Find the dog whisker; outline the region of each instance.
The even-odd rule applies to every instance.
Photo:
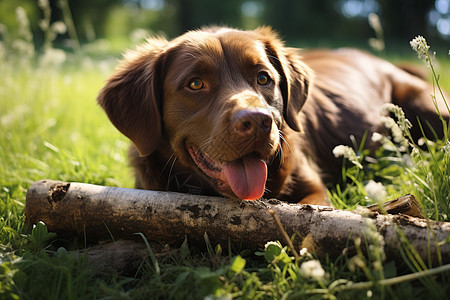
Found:
[[[161,176],[162,175],[167,167],[170,163],[170,162],[173,158],[173,160],[171,168],[172,169],[175,162],[177,158],[175,154],[176,153],[173,153],[166,162],[161,172]],[[169,173],[170,175],[170,170]]]
[[[170,186],[170,183],[172,179],[172,172],[177,159],[177,156],[174,154],[170,157],[173,158],[173,161],[169,170],[168,177],[167,186]],[[176,181],[176,184],[179,186],[178,180],[176,176],[176,173],[174,177]]]
[[[290,149],[288,150],[292,150],[292,148],[290,144],[286,138],[285,139],[285,134],[284,132],[280,130],[280,132],[279,136],[282,141],[284,141],[284,144]],[[280,145],[281,147],[281,142]]]

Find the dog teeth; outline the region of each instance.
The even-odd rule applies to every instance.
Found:
[[[217,164],[202,151],[198,149],[197,154],[199,159],[198,159],[203,165],[211,170],[216,172],[220,172],[221,170],[221,168],[217,166]]]
[[[210,169],[214,171],[220,172],[221,170],[215,163],[213,160],[208,157],[203,153],[201,154],[202,158],[202,163],[204,164]]]

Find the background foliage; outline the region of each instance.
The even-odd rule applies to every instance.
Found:
[[[78,38],[84,42],[91,42],[97,39],[115,40],[128,36],[134,31],[139,28],[152,33],[162,33],[169,37],[174,37],[188,30],[211,24],[223,25],[251,29],[259,25],[271,25],[288,41],[300,41],[304,44],[315,46],[346,45],[354,43],[364,44],[373,33],[367,22],[367,17],[371,12],[379,15],[385,33],[385,37],[391,46],[397,42],[405,43],[420,34],[427,37],[428,42],[434,45],[436,49],[450,40],[450,0],[308,0],[304,1],[292,0],[238,0],[220,1],[198,0],[69,0],[68,4],[72,14]],[[11,28],[18,26],[13,13],[17,5],[24,7],[30,19],[31,28],[37,45],[42,44],[44,39],[38,25],[43,14],[33,0],[1,0],[0,5],[0,22]],[[50,0],[52,21],[64,19],[61,8],[66,1]],[[70,34],[57,38],[60,42]]]

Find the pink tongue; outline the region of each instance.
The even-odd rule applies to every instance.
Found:
[[[245,157],[223,165],[223,174],[227,182],[236,196],[243,200],[256,200],[263,196],[267,177],[267,165],[263,160],[250,156]]]

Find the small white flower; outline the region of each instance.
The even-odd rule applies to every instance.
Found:
[[[38,6],[41,8],[49,7],[49,1],[47,0],[38,0]]]
[[[58,34],[63,34],[67,32],[67,27],[65,23],[60,21],[57,21],[52,23],[51,28],[55,35]]]
[[[381,142],[385,139],[383,139],[384,137],[383,135],[377,132],[374,132],[372,135],[371,140],[374,142]]]
[[[388,104],[384,104],[382,109],[386,114],[386,112],[390,112],[394,114],[398,120],[397,122],[399,127],[404,131],[411,128],[412,126],[411,122],[407,119],[406,120],[405,114],[401,107],[398,106],[391,103],[386,103]]]
[[[40,57],[40,62],[42,66],[47,67],[51,66],[58,67],[62,65],[66,60],[67,58],[66,54],[62,49],[47,48],[41,58]]]
[[[378,15],[374,13],[370,13],[368,17],[368,21],[370,26],[376,31],[381,31],[382,29],[382,28],[379,16]]]
[[[364,187],[366,193],[369,198],[377,202],[385,201],[387,194],[385,187],[379,182],[376,182],[372,180],[370,180]]]
[[[386,128],[391,130],[392,136],[395,142],[402,145],[408,146],[408,141],[405,137],[404,135],[407,132],[403,132],[401,128],[399,126],[395,121],[395,120],[389,117],[381,117],[381,121],[384,125]]]
[[[424,37],[419,35],[409,42],[412,48],[417,54],[419,58],[423,60],[428,61],[428,50],[430,47],[428,46],[426,41]]]
[[[411,151],[411,157],[414,158],[420,158],[421,154],[419,149],[415,147],[413,147]]]
[[[369,252],[377,252],[380,256],[381,262],[377,260],[380,264],[386,258],[384,249],[385,243],[384,237],[380,233],[376,226],[375,222],[370,219],[365,219],[363,223],[364,223],[364,227],[362,228],[362,232],[364,237],[366,241],[369,245]],[[381,266],[374,261],[372,263],[375,269],[376,268]]]
[[[323,279],[325,276],[325,272],[320,263],[318,260],[312,260],[302,263],[302,264],[300,268],[301,275],[307,278],[312,278],[318,280]]]
[[[304,256],[304,255],[308,254],[308,249],[306,248],[302,248],[300,251],[300,256]]]
[[[374,31],[376,35],[376,38],[370,38],[369,41],[369,45],[373,48],[378,51],[383,51],[385,48],[383,29],[378,15],[374,13],[370,13],[368,17],[368,21],[370,26]]]
[[[376,132],[374,132],[371,139],[372,139],[373,142],[381,144],[384,149],[389,151],[393,151],[394,152],[399,151],[399,148],[395,145],[393,143],[389,137],[383,135]]]
[[[447,140],[446,144],[443,148],[444,152],[446,155],[450,155],[450,140]]]
[[[361,169],[363,169],[363,167],[359,161],[359,158],[351,147],[343,145],[337,145],[333,150],[333,155],[337,158],[342,156],[342,157],[346,158],[350,161],[355,165]]]

